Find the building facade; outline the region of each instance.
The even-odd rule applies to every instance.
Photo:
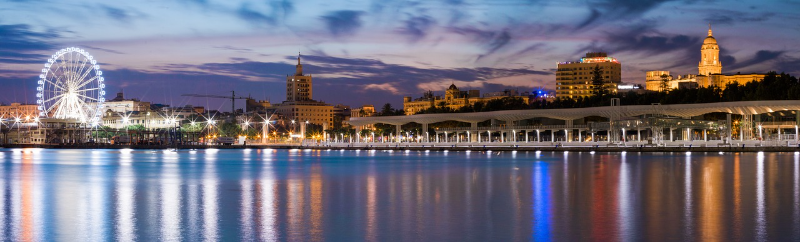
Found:
[[[312,75],[303,75],[303,67],[302,67],[300,55],[298,55],[296,69],[296,73],[293,75],[287,76],[287,91],[286,93],[287,97],[286,101],[306,101],[313,100]]]
[[[142,112],[147,112],[152,110],[150,109],[151,103],[149,102],[144,102],[137,99],[124,99],[124,93],[121,91],[117,93],[115,98],[104,102],[104,110],[100,110],[105,114],[109,114],[109,110],[112,113]],[[94,107],[95,103],[89,103],[90,107]]]
[[[603,88],[609,93],[616,93],[616,85],[621,82],[621,65],[619,61],[612,57],[608,57],[606,53],[598,52],[591,52],[576,62],[559,62],[556,73],[556,98],[579,98],[592,96],[595,92],[592,80],[595,68],[599,67],[604,84]]]
[[[39,112],[36,104],[31,104],[11,103],[10,105],[6,105],[0,106],[0,115],[3,119],[18,118],[24,119],[25,117],[31,118],[39,116]]]
[[[716,40],[713,36],[711,29],[709,25],[708,36],[704,40],[701,49],[701,60],[698,66],[699,75],[708,76],[715,74],[722,74],[722,65],[719,59],[719,54],[720,50]]]
[[[287,77],[287,98],[284,102],[277,104],[262,103],[253,106],[262,106],[269,112],[275,112],[290,120],[297,122],[306,122],[314,124],[321,125],[326,129],[333,126],[333,106],[319,101],[313,100],[313,96],[312,75],[303,75],[303,68],[300,57],[298,55],[298,63],[296,66],[296,72],[292,75]]]
[[[444,97],[440,96],[435,96],[432,91],[425,92],[421,98],[413,99],[409,96],[404,97],[403,104],[403,109],[406,115],[412,115],[429,108],[443,106],[452,109],[456,109],[479,102],[485,102],[496,99],[500,99],[508,97],[517,97],[522,99],[525,103],[529,103],[530,95],[527,91],[521,93],[516,90],[507,90],[500,92],[491,93],[481,97],[479,90],[472,90],[462,91],[453,84],[452,83],[445,93]]]
[[[722,64],[719,57],[719,46],[717,40],[713,37],[711,29],[709,25],[708,35],[704,40],[700,51],[701,56],[701,60],[698,65],[698,74],[680,75],[676,78],[669,76],[666,90],[663,89],[662,81],[660,75],[664,74],[669,75],[669,71],[648,71],[646,75],[645,85],[647,90],[652,91],[665,91],[682,88],[713,87],[717,87],[724,90],[728,84],[735,83],[743,85],[749,82],[760,81],[767,75],[763,74],[742,74],[726,75],[722,74]]]

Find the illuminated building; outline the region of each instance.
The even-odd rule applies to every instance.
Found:
[[[298,56],[295,75],[287,76],[287,100],[279,104],[273,104],[269,107],[265,107],[269,104],[262,101],[256,106],[262,106],[270,112],[275,112],[282,115],[288,119],[293,120],[299,123],[303,123],[307,122],[311,124],[323,125],[323,130],[333,126],[333,106],[320,101],[313,100],[312,85],[312,75],[303,75],[303,68],[300,62],[300,57]],[[301,125],[301,131],[304,131],[304,126]]]
[[[719,58],[719,54],[720,50],[716,40],[713,36],[711,29],[709,25],[708,36],[704,40],[701,49],[701,60],[698,66],[699,75],[709,76],[713,74],[721,74],[722,70],[722,66]]]
[[[601,75],[606,93],[615,93],[617,84],[621,82],[621,65],[619,61],[612,57],[608,57],[606,53],[598,52],[591,52],[577,62],[562,62],[558,63],[558,68],[556,72],[556,98],[573,98],[588,97],[594,95],[594,90],[592,80],[594,76],[593,72],[596,67],[600,67]]]
[[[103,103],[104,107],[103,114],[107,115],[111,113],[124,113],[133,111],[136,112],[145,112],[150,111],[150,102],[144,102],[137,99],[124,99],[124,93],[121,91],[117,93],[115,99],[107,100]],[[90,103],[87,105],[91,106],[98,105],[95,103]]]
[[[646,71],[646,90],[662,91],[662,84],[665,80],[667,82],[667,86],[669,86],[669,82],[673,79],[669,71],[664,71],[657,70],[653,71]]]
[[[6,105],[0,106],[0,117],[7,119],[14,117],[39,117],[39,112],[36,104],[31,104],[11,103],[11,105]]]
[[[709,25],[708,35],[704,40],[701,49],[701,60],[698,65],[698,75],[679,75],[676,79],[669,75],[669,71],[648,71],[646,75],[646,89],[650,91],[662,91],[662,82],[661,75],[667,75],[667,90],[686,88],[709,87],[718,87],[724,90],[728,84],[735,83],[742,85],[754,81],[761,81],[767,75],[761,74],[742,74],[726,75],[722,74],[722,64],[719,58],[719,46],[717,40],[713,37],[711,29]]]
[[[372,105],[363,105],[362,107],[350,109],[350,116],[351,118],[356,117],[371,117],[376,115],[377,114],[374,106]],[[363,126],[362,129],[367,129],[372,130],[374,126],[370,124],[370,125]]]
[[[298,54],[296,69],[295,75],[287,76],[287,91],[286,93],[287,97],[286,101],[306,101],[313,100],[312,83],[312,75],[303,75],[303,68],[300,62],[300,57]]]
[[[502,92],[496,92],[488,93],[481,98],[479,90],[475,90],[461,91],[452,83],[449,88],[445,91],[445,96],[435,96],[432,91],[425,92],[421,98],[413,99],[409,96],[404,97],[403,104],[404,111],[406,115],[412,115],[423,110],[433,107],[441,107],[443,106],[452,109],[456,109],[479,102],[485,102],[496,99],[501,99],[507,97],[517,97],[522,99],[525,103],[529,103],[529,93],[526,92],[520,93],[516,90],[505,90]]]

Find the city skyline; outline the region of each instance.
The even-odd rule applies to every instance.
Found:
[[[404,96],[417,96],[425,90],[442,92],[451,84],[490,92],[510,88],[529,90],[535,87],[554,89],[556,62],[577,60],[587,51],[605,51],[621,60],[623,82],[644,84],[645,70],[671,69],[675,74],[695,74],[707,23],[711,23],[721,48],[720,58],[726,73],[779,71],[797,75],[800,70],[799,45],[791,40],[800,38],[800,27],[790,24],[799,17],[790,15],[800,2],[728,4],[723,1],[659,1],[649,2],[597,1],[568,3],[533,1],[492,4],[464,1],[412,3],[391,1],[331,3],[276,1],[260,4],[252,2],[174,1],[151,4],[109,3],[86,1],[79,3],[51,3],[15,1],[4,3],[0,20],[0,82],[5,88],[0,91],[0,102],[34,102],[36,77],[50,54],[62,48],[76,46],[91,51],[103,68],[109,94],[123,89],[132,97],[177,106],[188,104],[205,105],[212,109],[226,110],[225,100],[203,100],[180,97],[184,93],[223,94],[231,90],[260,99],[285,100],[284,77],[293,74],[297,51],[302,54],[306,73],[315,77],[316,92],[315,98],[329,103],[356,106],[389,102],[398,107]]]

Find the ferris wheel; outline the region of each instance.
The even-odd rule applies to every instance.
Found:
[[[71,47],[60,50],[50,57],[42,70],[37,89],[37,103],[40,116],[61,119],[74,119],[84,123],[98,124],[104,105],[105,85],[100,68],[93,56],[84,50],[79,48]]]

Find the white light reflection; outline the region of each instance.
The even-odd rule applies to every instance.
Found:
[[[0,208],[6,208],[7,206],[6,204],[7,196],[6,192],[9,186],[9,185],[5,183],[6,179],[0,179]],[[6,221],[11,215],[6,213],[6,209],[0,209],[0,225],[4,226],[7,224],[11,224],[10,221]],[[10,238],[10,236],[6,234],[6,229],[2,228],[0,231],[0,238]],[[0,151],[0,162],[5,162],[4,157],[4,152]]]
[[[794,207],[793,205],[794,213],[793,219],[794,224],[794,228],[799,228],[800,228],[800,152],[795,152],[794,159]],[[794,229],[795,233],[794,238],[800,237],[800,230]]]
[[[633,209],[631,209],[630,185],[628,166],[626,160],[626,156],[622,156],[620,164],[621,165],[619,178],[620,178],[618,190],[619,191],[618,202],[619,209],[618,212],[619,220],[621,223],[619,234],[622,235],[621,240],[626,241],[633,238],[628,237],[633,233],[634,222]]]
[[[254,225],[253,224],[253,213],[254,211],[253,206],[254,204],[253,199],[253,195],[252,180],[248,179],[243,179],[240,181],[241,191],[241,210],[240,214],[241,231],[241,235],[240,239],[244,241],[256,241],[255,234],[253,230]]]
[[[165,162],[163,165],[161,184],[161,209],[160,213],[161,225],[161,239],[169,241],[180,241],[181,239],[180,211],[181,193],[180,186],[181,182],[178,176],[180,173],[176,164],[172,164]],[[166,157],[169,153],[165,153],[165,161],[170,158]]]
[[[206,241],[218,241],[218,214],[219,210],[217,205],[218,201],[216,170],[215,166],[217,161],[217,149],[207,149],[205,157],[205,165],[203,173],[203,190],[202,194],[203,200],[202,199],[203,209],[203,239]],[[207,151],[213,150],[211,153]]]
[[[116,239],[118,241],[136,241],[135,227],[135,223],[134,219],[136,214],[134,205],[135,195],[135,178],[131,166],[129,165],[131,161],[130,152],[125,153],[121,153],[120,160],[120,164],[128,164],[121,166],[116,179],[117,186],[116,191],[116,205],[117,209],[116,216],[116,232],[117,230]]]
[[[756,190],[757,188],[756,215],[756,226],[755,230],[756,234],[756,241],[764,241],[767,239],[766,230],[767,230],[766,223],[766,219],[764,185],[764,152],[758,152],[757,157],[757,185]]]
[[[692,194],[692,179],[691,156],[686,154],[684,165],[684,174],[685,178],[684,183],[684,224],[691,225],[693,221]],[[686,237],[692,234],[692,226],[686,226],[687,231],[685,233]],[[689,238],[683,238],[688,240]]]
[[[274,181],[272,177],[268,177],[260,180],[260,190],[261,200],[258,204],[261,208],[261,241],[278,241],[278,234],[276,220],[276,201],[275,194],[277,189]]]

